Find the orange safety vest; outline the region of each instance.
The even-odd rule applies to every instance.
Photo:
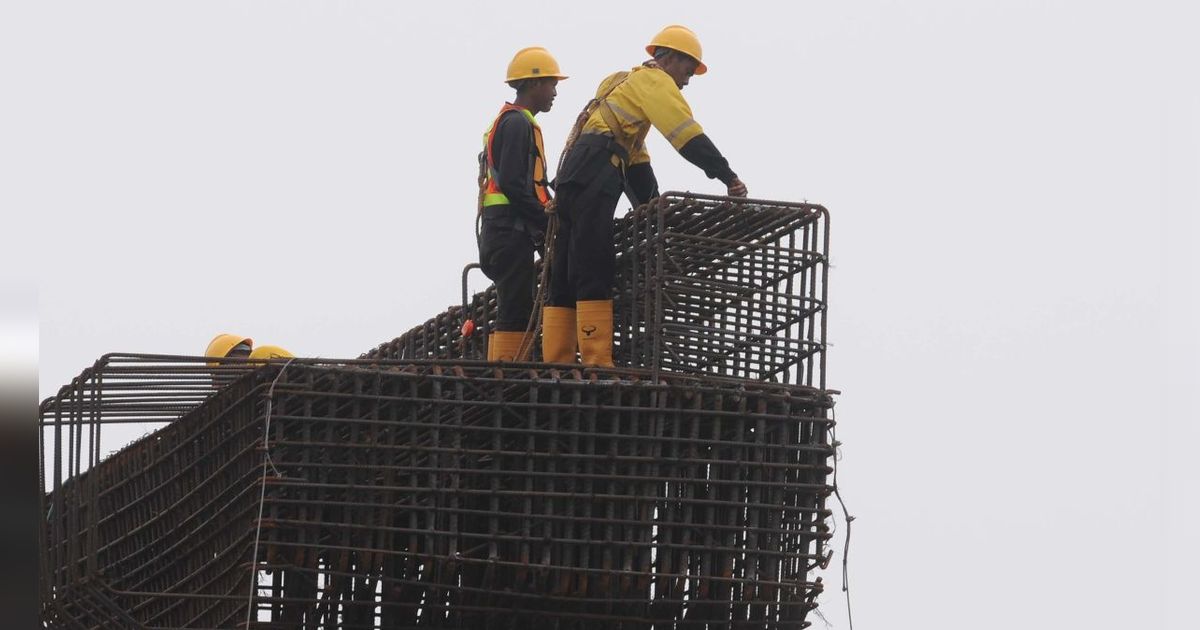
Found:
[[[551,198],[547,186],[544,156],[545,154],[541,130],[532,113],[524,108],[506,103],[484,135],[486,167],[482,206],[486,207],[511,203],[501,190],[497,182],[497,173],[493,156],[493,143],[498,122],[503,115],[510,111],[519,111],[529,120],[533,129],[534,151],[532,156],[533,164],[533,189],[540,203],[544,206],[548,204]]]

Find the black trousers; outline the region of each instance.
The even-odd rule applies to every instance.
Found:
[[[612,299],[615,276],[615,251],[613,215],[623,192],[624,181],[619,170],[607,164],[595,176],[599,180],[563,183],[558,190],[556,211],[559,221],[550,284],[549,305],[573,307],[577,301]]]
[[[485,275],[495,283],[497,294],[497,311],[494,327],[497,331],[525,331],[530,318],[536,286],[536,274],[534,258],[535,246],[529,230],[508,216],[489,216],[490,207],[485,213],[482,223],[479,250],[480,266]]]

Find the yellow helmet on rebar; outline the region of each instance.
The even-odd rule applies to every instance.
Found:
[[[205,357],[216,358],[223,358],[229,356],[232,351],[238,348],[239,345],[245,345],[247,353],[252,349],[253,343],[252,339],[238,335],[226,333],[222,333],[214,337],[207,347],[205,353]]]
[[[534,78],[552,77],[561,80],[568,79],[566,75],[561,74],[559,64],[551,54],[543,47],[527,47],[517,52],[508,66],[505,82]]]
[[[702,49],[698,38],[694,32],[688,28],[681,25],[670,25],[658,32],[646,47],[647,53],[653,56],[657,47],[663,47],[681,52],[695,59],[699,63],[694,74],[699,75],[707,73],[707,67],[702,60]]]
[[[242,356],[248,356],[254,346],[251,338],[228,333],[222,333],[212,338],[205,351],[205,356],[211,358],[225,358],[231,356],[236,351]],[[207,366],[214,367],[218,366],[219,362],[209,362]]]
[[[277,345],[263,345],[254,348],[248,357],[251,359],[263,360],[282,359],[288,359],[296,357],[291,352]]]

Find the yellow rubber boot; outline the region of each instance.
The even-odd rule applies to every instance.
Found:
[[[520,349],[525,333],[518,331],[495,331],[493,341],[495,350],[492,354],[492,360],[496,361],[509,362],[514,361],[516,356]]]
[[[576,309],[568,307],[546,306],[542,312],[542,346],[543,360],[548,363],[574,363],[576,356]]]
[[[613,367],[612,351],[613,335],[613,300],[593,300],[591,301],[580,301],[576,303],[577,337],[582,363],[589,366]]]

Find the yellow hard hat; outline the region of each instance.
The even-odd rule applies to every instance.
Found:
[[[646,47],[647,53],[653,56],[656,48],[663,47],[675,50],[687,54],[699,62],[694,74],[699,75],[707,73],[707,67],[702,61],[702,49],[698,38],[694,32],[688,28],[681,25],[670,25],[658,32]]]
[[[242,344],[253,347],[253,342],[250,338],[227,333],[222,333],[214,337],[207,347],[205,353],[205,357],[216,358],[223,358],[228,356],[230,352],[238,346]]]
[[[558,64],[554,57],[543,47],[528,47],[517,52],[508,66],[506,82],[532,78],[552,77],[564,81],[568,76],[562,75]]]
[[[291,352],[279,346],[273,345],[263,345],[254,348],[249,357],[251,359],[265,360],[278,359],[288,359],[296,357]]]

